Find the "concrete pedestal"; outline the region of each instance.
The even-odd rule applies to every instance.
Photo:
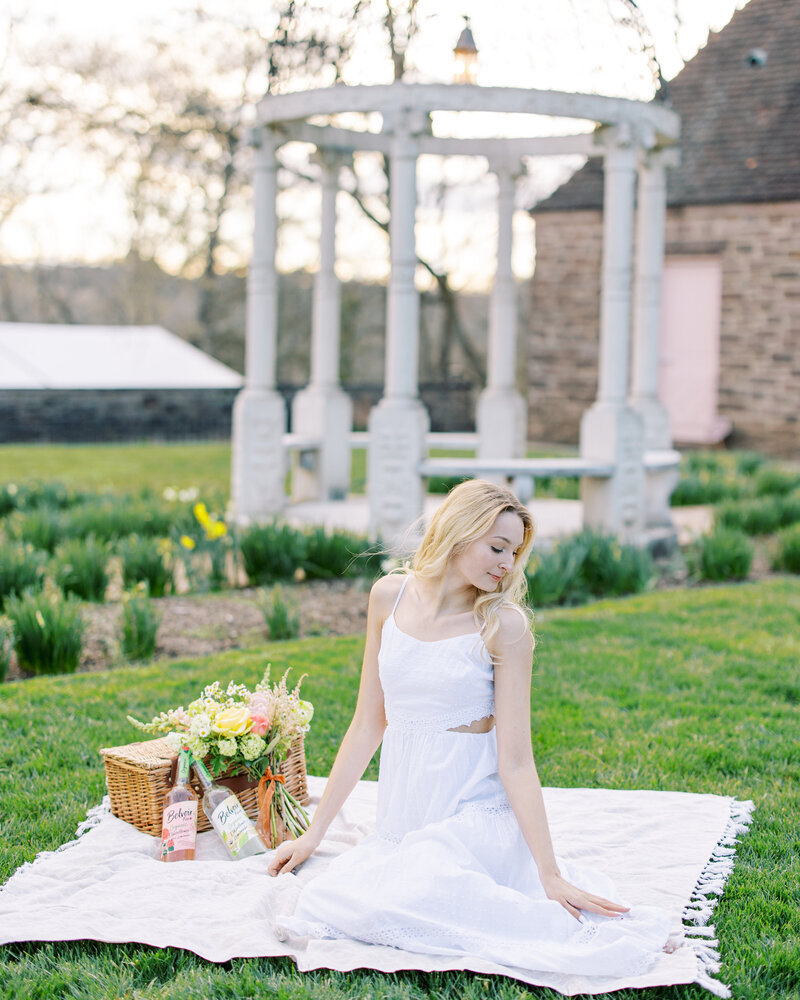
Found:
[[[236,523],[243,525],[267,520],[283,508],[286,501],[284,486],[285,474],[285,454],[282,439],[286,423],[286,408],[282,397],[275,390],[260,388],[246,388],[238,395],[233,408],[233,452],[232,456],[231,515]]]
[[[521,458],[525,456],[527,429],[527,407],[524,399],[513,389],[487,387],[478,398],[476,419],[479,432],[478,458]]]
[[[384,399],[371,411],[369,421],[368,481],[367,486],[370,503],[370,536],[380,538],[385,545],[399,545],[408,540],[409,548],[414,545],[408,534],[409,526],[418,519],[423,509],[423,481],[419,473],[419,466],[426,454],[425,437],[429,429],[429,418],[424,406],[417,400]]]
[[[334,386],[322,387],[310,386],[296,395],[292,404],[292,429],[294,433],[317,440],[318,448],[302,454],[300,460],[294,468],[292,476],[292,502],[344,499],[349,491],[350,481],[350,449],[349,436],[352,426],[353,402],[344,391]]]
[[[642,419],[626,405],[595,403],[582,417],[580,433],[581,457],[616,463],[615,473],[608,479],[581,479],[581,497],[584,507],[584,526],[615,533],[622,541],[637,544],[643,543],[645,530],[645,501],[644,442]]]

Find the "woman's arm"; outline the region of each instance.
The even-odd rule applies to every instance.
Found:
[[[574,887],[561,876],[553,849],[540,782],[534,760],[531,741],[530,702],[533,643],[529,627],[521,614],[512,608],[501,611],[501,625],[490,650],[495,660],[495,713],[497,732],[499,774],[510,803],[537,866],[542,884],[548,897],[557,901],[577,919],[583,909],[608,916],[617,916],[628,908]]]
[[[402,581],[400,576],[381,578],[372,588],[369,601],[366,644],[364,653],[357,705],[351,722],[338,752],[322,797],[307,831],[296,840],[286,841],[277,848],[268,868],[270,876],[291,871],[314,851],[323,838],[328,827],[363,774],[382,739],[386,724],[383,693],[379,679],[377,658],[380,646],[381,630]]]

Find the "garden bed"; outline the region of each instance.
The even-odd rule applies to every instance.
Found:
[[[203,595],[182,595],[159,598],[153,601],[162,617],[157,636],[156,657],[171,658],[198,657],[231,649],[247,648],[262,644],[268,639],[268,632],[257,602],[257,589],[250,588]],[[301,637],[318,635],[337,636],[365,632],[369,580],[337,580],[332,581],[314,581],[285,588],[286,600],[296,603]],[[105,604],[86,604],[82,610],[87,623],[86,641],[79,668],[80,672],[100,671],[125,665],[119,646],[122,609],[120,602]],[[20,679],[23,675],[13,661],[6,679]]]

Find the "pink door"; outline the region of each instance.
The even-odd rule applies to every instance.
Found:
[[[678,256],[666,257],[663,277],[660,342],[659,395],[670,416],[673,439],[680,443],[711,444],[719,442],[730,432],[731,423],[717,414],[718,394],[721,294],[721,261],[717,256]]]

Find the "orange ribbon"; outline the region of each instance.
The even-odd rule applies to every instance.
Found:
[[[285,784],[285,775],[278,773],[273,773],[269,767],[268,767],[259,782],[257,789],[257,794],[259,810],[262,814],[268,809],[275,791],[275,783]]]
[[[270,817],[270,809],[275,789],[276,783],[285,784],[285,778],[283,774],[275,773],[268,767],[259,782],[257,788],[257,798],[259,814],[256,828],[268,847],[278,846],[272,842],[272,837]]]

